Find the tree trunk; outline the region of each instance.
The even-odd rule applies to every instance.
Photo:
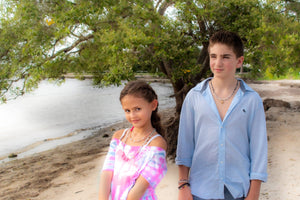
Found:
[[[192,84],[187,84],[183,79],[179,79],[174,82],[172,81],[171,76],[171,69],[170,63],[166,61],[162,63],[164,70],[163,70],[171,81],[173,87],[176,104],[174,114],[173,116],[163,123],[164,127],[166,131],[166,139],[168,144],[167,155],[167,156],[173,160],[175,159],[176,155],[177,141],[179,124],[181,108],[186,95],[190,89],[200,82],[203,77],[206,77],[207,73],[209,69],[209,61],[207,49],[208,45],[204,45],[204,47],[199,56],[198,60],[202,67],[199,73],[194,75],[194,77],[190,80]]]

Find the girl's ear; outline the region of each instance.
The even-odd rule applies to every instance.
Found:
[[[158,105],[158,101],[159,100],[155,99],[151,102],[152,106],[152,111],[156,110],[156,109]]]

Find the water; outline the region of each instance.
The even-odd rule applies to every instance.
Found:
[[[103,88],[98,88],[93,86],[91,80],[80,81],[75,79],[66,79],[66,82],[60,86],[55,85],[46,81],[42,82],[37,90],[31,93],[8,102],[9,103],[0,105],[0,160],[4,159],[11,153],[18,153],[18,157],[21,157],[52,148],[58,145],[63,144],[82,139],[93,134],[99,127],[104,127],[113,123],[125,120],[124,114],[119,101],[119,95],[123,86],[118,87],[114,86]],[[168,97],[174,93],[170,84],[156,82],[151,84],[159,96],[160,109],[168,108],[175,106],[175,99]]]

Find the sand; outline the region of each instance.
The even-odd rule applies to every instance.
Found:
[[[97,199],[98,191],[99,175],[112,133],[116,130],[121,128],[128,127],[128,123],[124,122],[99,130],[94,136],[84,140],[60,146],[54,149],[23,158],[0,164],[0,200],[78,200]],[[267,98],[271,98],[285,101],[290,103],[291,108],[273,106],[266,111],[269,146],[268,172],[269,174],[268,181],[262,184],[260,200],[296,200],[300,199],[300,147],[299,149],[300,142],[300,80],[293,81],[286,80],[284,81],[262,81],[249,83],[251,87],[258,91],[263,100]],[[170,199],[169,200],[177,199],[177,167],[170,159],[168,162],[168,172],[157,188],[157,194],[160,200]],[[166,116],[172,115],[172,110],[166,110],[162,113]]]

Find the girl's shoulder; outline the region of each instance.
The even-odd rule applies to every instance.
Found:
[[[121,138],[123,134],[126,129],[121,129],[117,131],[113,134],[112,139],[120,139]]]
[[[163,137],[159,136],[155,138],[150,142],[149,146],[152,146],[159,147],[165,150],[166,152],[167,148],[167,143],[165,139]]]

